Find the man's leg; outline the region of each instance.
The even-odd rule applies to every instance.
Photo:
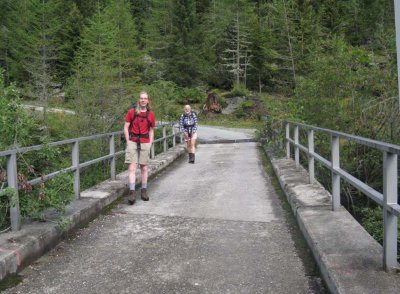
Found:
[[[137,155],[138,156],[137,152],[136,143],[132,142],[133,141],[128,141],[127,144],[125,156],[125,161],[128,165],[128,180],[130,192],[129,191],[128,202],[132,206],[135,202],[136,199],[135,188],[136,175],[135,177],[136,170],[136,166],[138,161]]]
[[[151,147],[151,143],[142,143],[142,147],[140,151],[139,160],[140,167],[141,171],[141,184],[142,182],[141,196],[142,200],[147,201],[149,200],[149,197],[147,193],[148,170],[149,156]]]
[[[188,161],[190,164],[191,160],[191,152],[192,154],[191,147],[191,141],[190,138],[187,142],[187,146],[186,150],[187,149],[188,157]]]
[[[132,205],[135,203],[136,199],[135,185],[136,177],[136,163],[130,163],[129,165],[128,172],[128,176],[130,192],[129,191],[128,202],[131,206]]]
[[[130,190],[135,190],[136,174],[136,163],[130,163],[128,169],[128,178],[129,182]]]
[[[147,194],[147,188],[148,170],[148,165],[141,164],[140,166],[141,170],[141,187],[142,185],[141,192],[141,196],[142,200],[147,201],[149,200],[149,196]]]
[[[195,161],[195,138],[191,138],[191,139],[188,143],[190,144],[188,148],[189,152],[189,163],[194,163]]]

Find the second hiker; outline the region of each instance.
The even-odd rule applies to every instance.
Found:
[[[125,116],[124,133],[127,144],[125,156],[125,163],[129,164],[128,171],[129,184],[130,190],[128,198],[128,203],[131,205],[135,203],[136,199],[135,184],[136,186],[136,167],[139,163],[141,171],[141,199],[145,201],[150,200],[147,191],[148,167],[150,150],[154,137],[155,117],[154,112],[151,111],[151,99],[147,92],[142,91],[140,94],[136,106],[131,108]]]
[[[189,105],[185,105],[184,108],[184,112],[181,116],[179,122],[180,130],[183,134],[184,135],[184,139],[187,143],[187,151],[189,155],[189,163],[194,163],[195,161],[195,145],[197,137],[197,129],[198,127],[197,116],[195,112],[191,110],[191,106]]]

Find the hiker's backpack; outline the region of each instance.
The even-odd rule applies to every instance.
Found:
[[[149,118],[148,120],[149,112],[151,111],[147,110],[146,112],[146,116],[144,117],[137,115],[136,110],[136,109],[133,105],[132,110],[133,108],[133,117],[130,123],[129,129],[129,139],[136,137],[136,139],[137,149],[140,150],[141,148],[140,138],[149,138],[149,132],[151,124]],[[139,132],[140,133],[136,134],[130,131],[135,119],[136,119],[140,116],[142,118],[146,118],[148,125],[148,132],[145,134],[141,134],[140,131],[140,125],[138,126]]]
[[[151,111],[147,110],[146,113],[145,117],[138,115],[137,116],[136,109],[136,105],[134,105],[130,108],[133,109],[133,117],[130,122],[130,124],[128,130],[130,130],[134,122],[134,120],[138,118],[138,117],[145,118],[147,120],[148,126],[148,130],[150,130],[151,123],[149,119],[148,120],[149,112]]]
[[[195,111],[191,110],[189,114],[185,113],[187,112],[183,113],[183,117],[187,117],[191,116],[197,118],[197,113]],[[184,127],[192,127],[195,125],[184,125]]]

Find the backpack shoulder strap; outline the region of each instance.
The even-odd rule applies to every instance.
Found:
[[[148,109],[146,112],[146,117],[148,124],[148,132],[150,129],[151,123],[148,117],[150,112]]]
[[[129,130],[130,129],[131,129],[132,126],[134,121],[137,116],[136,114],[136,110],[133,106],[131,109],[133,109],[133,116],[130,122]]]

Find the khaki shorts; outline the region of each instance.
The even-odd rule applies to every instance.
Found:
[[[141,149],[137,151],[137,146],[136,142],[133,142],[129,140],[127,144],[125,155],[125,163],[129,164],[132,163],[138,163],[142,165],[147,165],[149,161],[151,144],[149,143],[141,143]]]
[[[191,139],[196,140],[197,138],[197,132],[195,133],[193,133]],[[184,140],[187,141],[189,140]]]

